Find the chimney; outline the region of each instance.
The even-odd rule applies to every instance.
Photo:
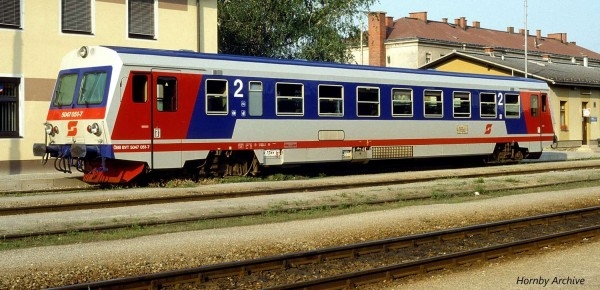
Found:
[[[588,67],[589,65],[589,61],[588,56],[583,56],[583,65],[584,67]]]
[[[473,21],[473,25],[471,25],[475,28],[480,28],[480,22],[478,21]]]
[[[521,35],[525,35],[525,30],[523,29],[519,29],[519,34]]]
[[[386,17],[386,27],[391,28],[393,28],[393,26],[394,20],[393,22],[393,17]]]
[[[538,40],[542,38],[541,32],[542,31],[538,29],[537,31],[536,29],[536,37]]]
[[[463,28],[461,29],[466,30],[467,26],[467,21],[465,17],[460,17],[460,28]]]
[[[447,24],[448,22],[448,18],[442,18],[442,22]]]
[[[386,16],[386,12],[369,12],[369,26],[368,30],[369,34],[369,64],[375,66],[386,66],[385,63],[386,55],[385,40],[387,35]]]
[[[514,27],[510,26],[512,27],[507,27],[507,32],[510,34],[514,34]]]
[[[567,33],[555,33],[551,34],[548,34],[548,38],[554,39],[562,42],[563,43],[567,43]]]
[[[428,21],[427,16],[427,12],[411,12],[413,13],[409,13],[409,18],[412,18],[420,20],[427,22]]]

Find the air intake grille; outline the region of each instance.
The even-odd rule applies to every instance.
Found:
[[[372,159],[383,159],[404,158],[408,158],[413,157],[413,146],[384,146],[380,147],[372,147]]]

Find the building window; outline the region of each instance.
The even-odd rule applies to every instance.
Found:
[[[262,82],[258,81],[249,81],[249,112],[250,116],[263,116],[263,87]]]
[[[4,138],[19,137],[19,92],[20,78],[4,78],[0,77],[0,138]]]
[[[483,118],[496,118],[497,114],[496,101],[496,95],[493,93],[481,93],[480,96],[480,116]]]
[[[431,62],[432,60],[432,54],[429,52],[428,51],[425,55],[425,63],[427,64]]]
[[[62,15],[62,32],[71,33],[77,33],[92,34],[92,25],[91,0],[62,0],[61,7]]]
[[[303,107],[304,93],[302,84],[284,83],[276,83],[276,111],[278,115],[303,115]]]
[[[469,118],[471,115],[471,94],[468,92],[454,92],[453,97],[453,114],[454,118]]]
[[[408,89],[392,89],[392,115],[395,117],[411,117],[413,114],[413,101],[412,90]]]
[[[379,88],[371,87],[357,87],[357,116],[368,117],[375,117],[379,116]]]
[[[207,114],[218,115],[224,115],[228,113],[228,101],[227,80],[206,80],[206,110]]]
[[[424,109],[425,117],[432,118],[438,118],[443,117],[443,104],[442,91],[434,90],[424,90]]]
[[[323,85],[319,85],[318,89],[319,109],[319,115],[330,116],[343,116],[343,86]]]
[[[170,77],[159,77],[157,80],[157,110],[161,112],[173,112],[177,111],[177,79]]]
[[[505,108],[505,112],[506,118],[520,118],[520,98],[518,94],[506,94],[505,97],[506,101]]]
[[[567,116],[566,117],[567,107],[567,102],[565,101],[560,101],[560,130],[563,131],[568,131]]]
[[[0,27],[13,28],[21,28],[21,0],[0,0]]]
[[[129,24],[129,37],[136,38],[140,38],[155,39],[155,20],[156,16],[155,7],[155,0],[129,0],[128,10]]]

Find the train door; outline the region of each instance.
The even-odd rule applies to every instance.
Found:
[[[201,75],[197,72],[185,72],[170,70],[159,70],[153,69],[152,74],[152,130],[151,140],[152,144],[152,169],[173,169],[183,167],[184,159],[183,161],[184,142],[187,137],[188,130],[190,126],[192,115],[197,98],[201,80]]]
[[[545,112],[547,109],[547,102],[545,93],[543,96],[538,92],[523,92],[521,96],[523,104],[524,116],[527,128],[527,134],[536,134],[536,142],[532,142],[529,149],[533,152],[537,152],[542,149],[542,145],[543,127],[546,125],[542,123],[542,114],[543,116],[542,108]],[[542,101],[546,105],[542,106]],[[533,149],[531,147],[535,146]]]
[[[147,72],[133,71],[130,75],[121,79],[120,84],[122,92],[122,98],[111,137],[115,145],[114,144],[115,151],[125,156],[119,156],[118,159],[136,160],[151,165],[151,153],[152,149],[151,138],[151,109],[152,103],[150,99],[151,85],[151,75]]]
[[[179,89],[180,83],[178,79],[179,73],[175,71],[152,70],[152,111],[151,115],[152,121],[152,134],[151,138],[152,148],[152,169],[177,168],[181,167],[181,149],[182,137],[179,133],[178,127],[183,125],[178,118],[180,93]]]

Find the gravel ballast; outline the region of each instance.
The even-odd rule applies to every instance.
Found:
[[[253,258],[289,252],[302,251],[344,244],[418,233],[516,217],[600,205],[600,187],[515,195],[453,204],[443,204],[412,206],[391,210],[386,210],[333,217],[270,224],[157,235],[122,240],[59,246],[50,246],[12,250],[0,252],[0,289],[13,289],[40,288],[118,277]],[[590,285],[598,285],[598,277],[584,272],[565,270],[564,275],[585,276]],[[600,244],[596,242],[580,249],[590,251],[589,255],[597,256]],[[522,275],[539,273],[546,268],[546,264],[538,264]],[[597,264],[588,266],[600,269]]]

